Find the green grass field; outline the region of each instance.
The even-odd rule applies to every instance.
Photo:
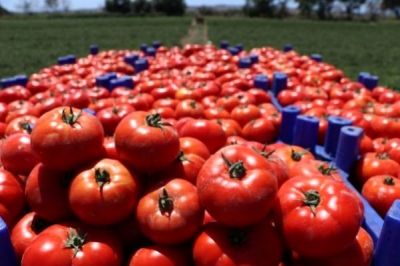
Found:
[[[253,47],[270,46],[281,49],[285,43],[290,43],[301,54],[320,53],[325,61],[331,63],[344,70],[347,76],[355,80],[359,71],[367,71],[380,77],[380,83],[400,91],[400,23],[388,21],[375,23],[357,22],[329,22],[294,20],[277,20],[234,18],[207,18],[208,38],[216,44],[222,39],[228,40],[231,44],[242,43],[246,49]],[[191,18],[159,18],[105,17],[103,18],[36,18],[14,19],[7,18],[0,20],[0,77],[5,77],[21,73],[31,74],[43,67],[56,63],[57,57],[69,54],[80,56],[87,54],[89,45],[94,43],[99,45],[101,49],[108,49],[137,48],[142,43],[149,43],[155,40],[160,40],[168,46],[179,45],[182,38],[187,33]]]

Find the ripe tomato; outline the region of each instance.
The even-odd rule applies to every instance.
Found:
[[[25,197],[31,210],[44,219],[50,222],[59,222],[75,218],[68,201],[68,187],[71,176],[71,173],[58,171],[39,163],[31,171],[26,181],[25,188]]]
[[[31,171],[39,162],[38,158],[33,154],[31,147],[31,138],[29,134],[25,133],[16,133],[6,138],[2,143],[0,156],[1,162],[6,170],[18,175],[28,175]]]
[[[132,254],[128,261],[127,266],[146,266],[150,265],[165,266],[185,266],[192,265],[191,251],[188,247],[179,245],[152,245],[150,246],[142,247]]]
[[[216,121],[222,128],[226,135],[227,136],[241,136],[242,134],[242,129],[238,122],[232,119],[219,119],[215,120],[215,119],[212,121]]]
[[[78,218],[82,221],[90,225],[101,226],[106,226],[115,224],[127,218],[134,210],[138,201],[140,193],[140,186],[138,176],[127,168],[119,161],[111,159],[103,159],[79,171],[73,178],[70,184],[68,192],[68,197],[71,208]]]
[[[12,229],[10,237],[16,254],[20,261],[26,248],[31,244],[42,231],[50,225],[49,223],[41,218],[34,212],[29,212],[22,217],[15,225]]]
[[[284,162],[288,168],[289,171],[297,163],[303,160],[315,159],[315,158],[311,152],[299,146],[291,145],[282,145],[278,144],[278,146],[275,150],[274,154],[284,161]]]
[[[274,211],[277,226],[281,228],[286,242],[291,249],[303,256],[312,257],[312,258],[330,256],[347,248],[353,241],[356,236],[362,222],[364,212],[361,200],[356,193],[351,190],[343,183],[324,176],[312,177],[297,176],[286,181],[279,190]]]
[[[260,221],[266,216],[271,209],[275,200],[278,188],[278,184],[276,176],[267,160],[262,156],[252,149],[241,145],[231,145],[221,149],[207,160],[200,171],[197,178],[197,187],[200,200],[207,212],[217,221],[228,226],[247,226]]]
[[[283,256],[283,244],[280,236],[276,229],[271,224],[270,219],[264,219],[258,223],[244,228],[234,228],[228,227],[216,222],[210,222],[205,224],[203,228],[194,241],[193,248],[193,257],[196,266],[221,265],[243,265],[266,266],[277,266]]]
[[[177,105],[175,109],[176,113],[176,118],[179,119],[185,117],[200,118],[204,117],[204,108],[201,103],[195,100],[190,99],[187,99],[180,101]]]
[[[24,187],[21,179],[12,173],[0,167],[0,215],[10,229],[16,220],[22,213],[25,206]]]
[[[120,121],[126,116],[134,111],[134,108],[131,106],[126,104],[124,105],[109,107],[102,109],[96,113],[97,118],[98,118],[102,125],[106,136],[113,136],[116,128]]]
[[[261,117],[261,113],[259,109],[256,105],[250,104],[246,104],[248,105],[240,105],[234,108],[231,112],[231,118],[237,121],[241,127],[243,127],[248,123],[253,120]]]
[[[329,163],[314,159],[310,159],[308,160],[303,160],[299,162],[292,167],[289,172],[289,178],[292,178],[298,176],[310,176],[321,175],[329,177],[334,180],[340,181],[344,181],[343,180],[338,171],[334,166],[333,164],[329,164]]]
[[[195,186],[188,181],[176,178],[168,181],[157,184],[146,193],[139,201],[136,212],[136,217],[140,228],[144,235],[156,243],[161,244],[175,244],[182,243],[192,238],[199,230],[203,222],[204,214],[204,210],[200,203],[199,196]]]
[[[190,137],[180,137],[179,139],[180,143],[180,147],[182,151],[186,154],[195,154],[201,157],[205,160],[206,160],[210,157],[210,153],[206,145],[198,139]]]
[[[118,125],[115,131],[115,145],[120,159],[124,161],[139,171],[147,173],[153,173],[161,170],[169,165],[178,157],[180,149],[179,137],[175,128],[161,118],[159,114],[152,114],[142,111],[138,111],[130,114],[123,119]]]
[[[56,224],[47,228],[39,234],[32,244],[27,247],[23,255],[21,265],[26,266],[34,265],[39,261],[41,266],[68,265],[77,265],[96,266],[100,265],[117,266],[122,265],[122,246],[118,239],[109,230],[89,227],[83,224],[73,224],[72,227],[66,224]]]
[[[356,164],[355,169],[356,176],[355,176],[357,183],[361,186],[370,178],[377,175],[384,175],[397,176],[400,169],[399,164],[395,161],[389,158],[386,153],[380,153],[370,152],[362,155]]]
[[[224,146],[226,142],[227,136],[221,126],[217,122],[203,119],[188,119],[178,128],[179,136],[182,137],[192,137],[198,139],[206,145],[208,149],[211,154],[215,153],[216,151]]]
[[[77,168],[96,159],[101,152],[103,147],[104,135],[104,131],[100,122],[95,116],[71,107],[60,107],[46,113],[39,118],[34,127],[31,133],[31,144],[32,150],[42,163],[52,168],[59,170],[72,170]]]
[[[400,182],[396,177],[388,175],[378,175],[369,178],[364,184],[362,188],[362,194],[364,197],[378,213],[381,217],[385,217],[387,212],[390,208],[395,200],[400,198]]]
[[[262,143],[269,143],[273,142],[276,138],[278,132],[276,131],[274,126],[272,122],[266,118],[262,117],[252,120],[245,125],[242,130],[242,136],[246,139],[252,141],[256,141]]]
[[[300,261],[298,266],[340,266],[349,265],[366,266],[370,266],[372,261],[373,254],[374,248],[374,244],[372,239],[370,235],[361,227],[358,232],[356,237],[352,244],[351,244],[344,250],[331,256],[320,258],[310,258],[300,257],[299,259]]]

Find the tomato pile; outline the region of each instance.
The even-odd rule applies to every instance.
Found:
[[[275,265],[279,266],[302,265],[371,265],[374,246],[371,236],[361,227],[364,215],[364,207],[359,194],[347,187],[333,165],[320,160],[302,147],[277,142],[281,119],[278,108],[271,103],[272,94],[254,86],[254,78],[261,74],[267,76],[271,87],[275,71],[288,74],[287,87],[276,96],[282,106],[295,105],[300,107],[302,113],[320,118],[318,142],[323,145],[329,115],[347,118],[365,131],[360,148],[363,154],[356,167],[354,177],[366,199],[384,216],[394,199],[399,198],[400,185],[397,181],[400,159],[400,140],[396,138],[400,103],[398,94],[381,86],[369,90],[361,83],[352,81],[332,65],[315,61],[294,51],[283,52],[269,47],[257,48],[234,55],[209,44],[169,48],[160,46],[156,56],[148,56],[142,51],[110,50],[78,59],[75,64],[55,65],[41,70],[31,76],[26,86],[16,85],[0,90],[0,132],[1,140],[0,199],[0,215],[10,229],[12,243],[21,265],[34,265],[39,259],[42,265],[176,265]],[[110,73],[119,78],[128,79],[133,86],[100,86],[96,79]],[[133,54],[147,59],[148,69],[138,72],[125,58]],[[249,68],[239,68],[239,59],[252,55],[258,56]],[[388,192],[384,201],[380,198],[384,190]]]

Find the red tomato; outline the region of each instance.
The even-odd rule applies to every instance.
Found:
[[[26,249],[36,238],[43,230],[49,226],[49,223],[41,218],[34,212],[29,212],[22,217],[15,225],[12,229],[10,235],[14,250],[16,254],[18,259],[21,260],[24,253]]]
[[[160,244],[175,244],[182,243],[192,238],[200,229],[203,222],[204,214],[204,210],[200,203],[199,196],[195,186],[188,181],[176,178],[157,185],[149,190],[140,200],[137,207],[136,214],[138,224],[143,234],[154,242]]]
[[[291,145],[279,145],[275,150],[274,154],[284,161],[284,162],[288,168],[289,171],[297,163],[303,160],[315,159],[312,153],[309,151],[299,146]]]
[[[278,227],[281,228],[286,242],[291,249],[303,256],[312,257],[321,257],[330,256],[347,248],[353,241],[357,234],[362,222],[364,213],[361,199],[349,188],[343,183],[324,176],[312,177],[297,176],[286,181],[279,190],[274,212]]]
[[[326,257],[322,258],[308,258],[300,257],[299,266],[340,266],[349,265],[366,266],[370,266],[372,261],[374,248],[374,244],[372,239],[370,235],[361,227],[358,232],[356,237],[352,244],[351,244],[344,250],[331,256]]]
[[[179,139],[180,143],[180,147],[182,151],[186,154],[195,154],[206,160],[210,157],[210,153],[206,145],[198,139],[190,137],[180,137]]]
[[[24,189],[22,180],[18,177],[10,172],[0,167],[0,215],[10,229],[16,220],[22,213],[25,206]]]
[[[226,135],[227,136],[241,136],[242,134],[242,129],[238,122],[232,119],[219,119],[215,120],[215,119],[212,121],[216,121],[222,128]]]
[[[298,176],[307,176],[311,177],[317,175],[321,175],[329,177],[334,180],[340,181],[342,182],[343,180],[340,174],[336,168],[334,168],[333,164],[329,164],[329,163],[314,159],[311,159],[307,160],[303,160],[299,162],[292,167],[289,172],[289,178],[292,178]]]
[[[250,104],[246,105],[240,105],[234,108],[231,112],[231,118],[237,121],[241,127],[243,127],[252,120],[256,119],[261,117],[261,113],[259,109],[256,105]]]
[[[95,116],[71,107],[60,107],[46,113],[39,118],[34,127],[31,134],[31,144],[32,150],[42,163],[52,168],[60,170],[72,170],[92,161],[98,157],[102,150],[104,138],[104,132],[100,122]]]
[[[130,114],[123,119],[118,125],[115,131],[115,144],[119,157],[140,172],[157,172],[171,164],[178,156],[180,150],[179,137],[175,128],[168,123],[161,119],[160,114],[152,114],[142,111],[138,111]]]
[[[364,184],[362,188],[362,194],[364,197],[377,212],[384,218],[386,214],[396,199],[400,199],[400,184],[399,179],[393,176],[387,175],[377,175],[368,179]]]
[[[227,136],[222,128],[219,124],[214,121],[207,120],[203,119],[189,119],[179,128],[178,126],[179,137],[192,137],[197,139],[204,143],[207,147],[211,155],[221,148],[225,146]]]
[[[357,184],[362,185],[370,178],[377,175],[384,175],[397,176],[400,169],[399,164],[395,161],[389,158],[387,154],[385,153],[382,154],[373,152],[368,152],[370,153],[363,154],[359,160],[356,164],[355,169]]]
[[[278,184],[276,176],[267,160],[251,148],[238,145],[231,145],[221,149],[207,160],[200,171],[197,178],[197,188],[201,203],[209,214],[217,221],[228,226],[247,226],[259,222],[266,216],[273,206],[278,188]]]
[[[273,142],[276,138],[278,132],[276,131],[274,126],[272,122],[266,118],[262,117],[252,120],[245,125],[242,130],[242,137],[243,137],[248,140],[252,141],[256,141],[262,143],[269,143]]]
[[[116,128],[120,121],[126,116],[134,111],[134,108],[131,106],[126,104],[124,105],[109,107],[102,109],[96,113],[96,117],[98,118],[102,125],[106,136],[113,136]]]
[[[41,266],[68,265],[77,265],[96,266],[100,265],[117,266],[122,265],[122,247],[117,237],[105,229],[92,228],[82,224],[76,224],[72,227],[62,224],[56,224],[47,228],[39,234],[32,244],[27,247],[23,256],[21,266],[29,266],[34,265],[39,261]]]
[[[165,266],[185,266],[192,265],[191,251],[188,247],[176,245],[150,245],[152,246],[143,247],[139,249],[133,254],[131,256],[128,261],[127,266],[146,266],[150,265]]]
[[[234,228],[228,227],[216,222],[212,222],[206,223],[204,227],[195,239],[193,246],[193,257],[196,266],[221,265],[227,265],[231,266],[236,265],[271,266],[277,266],[283,257],[283,244],[279,234],[268,219],[264,219],[258,223],[248,227],[242,228]]]
[[[33,153],[31,147],[31,138],[29,134],[25,133],[17,133],[11,135],[4,140],[2,144],[1,150],[0,157],[1,162],[6,170],[18,175],[28,175],[35,166],[39,163],[39,159]]]
[[[140,186],[138,176],[127,168],[117,160],[109,159],[103,159],[78,172],[73,178],[69,187],[68,193],[68,197],[71,208],[79,219],[89,225],[102,226],[107,226],[115,224],[127,218],[134,210],[138,201],[140,193]]]
[[[60,222],[75,218],[75,216],[70,207],[68,199],[68,186],[72,175],[71,173],[54,170],[40,163],[33,168],[26,181],[25,188],[25,197],[31,210],[44,219],[50,222]]]
[[[176,113],[176,118],[179,119],[185,117],[200,118],[204,117],[204,108],[201,103],[195,100],[190,99],[186,99],[181,101],[177,104],[175,109]]]

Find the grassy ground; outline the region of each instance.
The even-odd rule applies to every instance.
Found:
[[[347,75],[354,80],[360,71],[367,71],[380,77],[380,83],[400,90],[400,36],[399,23],[393,22],[368,23],[362,22],[327,22],[292,20],[276,20],[233,18],[207,18],[207,27],[208,39],[218,44],[221,39],[229,40],[231,44],[242,43],[247,48],[269,45],[281,49],[285,43],[291,43],[296,50],[302,54],[320,53],[325,60],[344,70]],[[0,19],[0,78],[22,73],[30,74],[46,66],[56,63],[57,57],[69,54],[82,56],[88,53],[89,44],[98,44],[101,49],[116,49],[137,48],[142,43],[150,43],[155,40],[160,40],[168,46],[180,45],[183,37],[188,33],[191,18],[165,18],[99,17],[85,18],[81,17],[61,18],[43,18],[9,19]]]
[[[281,49],[286,43],[290,43],[301,54],[319,53],[323,56],[323,60],[343,69],[348,76],[355,80],[359,71],[366,71],[380,77],[380,83],[400,90],[400,24],[396,22],[381,22],[377,23],[355,22],[329,22],[294,20],[289,20],[239,19],[210,19],[208,21],[208,35],[210,40],[217,42],[222,39],[228,40],[232,44],[241,43],[247,48],[253,47],[270,46]]]
[[[160,40],[167,46],[180,45],[180,38],[187,33],[187,29],[191,22],[191,18],[133,18],[129,17],[83,18],[56,18],[50,19],[42,17],[39,18],[15,19],[0,19],[0,78],[15,75],[19,73],[26,73],[31,74],[44,67],[56,63],[58,57],[70,54],[81,56],[88,54],[90,44],[97,44],[102,49],[136,49],[143,43],[151,44],[154,40]]]

